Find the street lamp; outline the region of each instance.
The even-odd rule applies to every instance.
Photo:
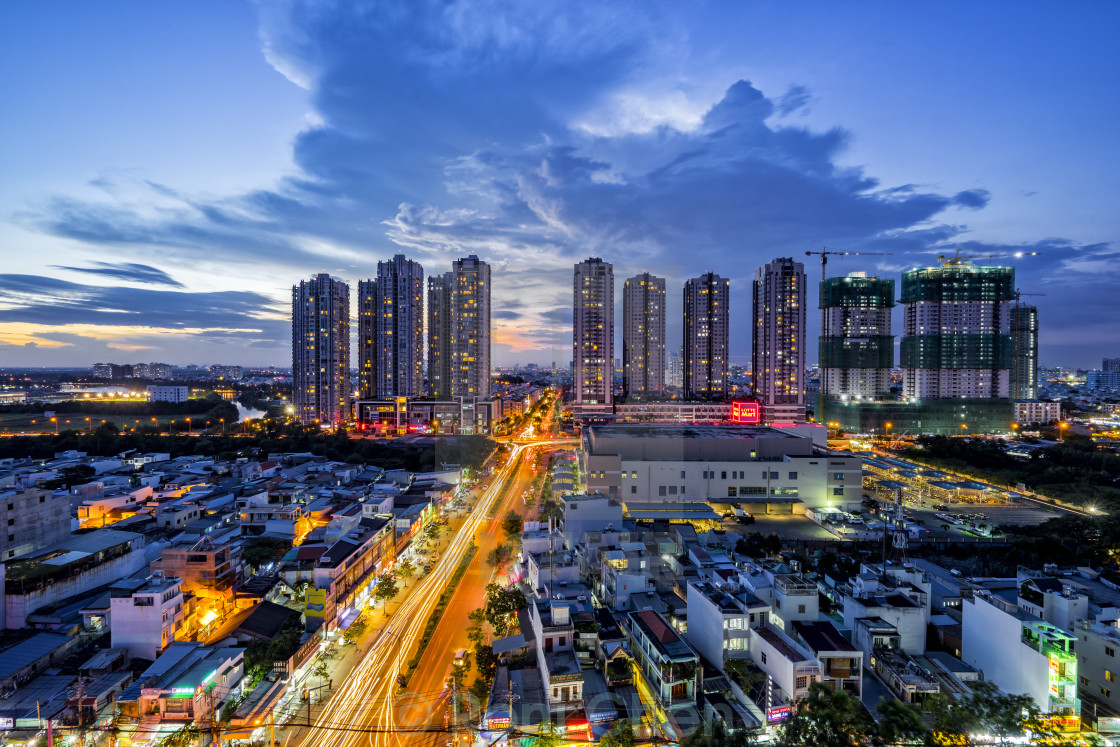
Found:
[[[186,418],[186,419],[188,426],[188,435],[191,435],[191,418]]]
[[[967,424],[963,423],[962,423],[960,427],[961,429],[961,435],[963,436],[965,431],[967,428]]]
[[[1059,441],[1064,440],[1064,431],[1069,427],[1067,422],[1060,422],[1059,425]]]

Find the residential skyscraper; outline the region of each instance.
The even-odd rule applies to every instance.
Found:
[[[1012,364],[1011,391],[1013,400],[1033,400],[1038,398],[1038,311],[1037,306],[1017,303],[1012,307],[1011,318],[1011,332],[1013,339],[1014,360]]]
[[[966,260],[949,260],[940,267],[914,269],[903,273],[901,301],[904,307],[904,336],[901,341],[900,362],[903,372],[903,394],[905,399],[916,401],[944,399],[1006,399],[1010,397],[1010,378],[1013,354],[1013,341],[1010,333],[1011,301],[1014,297],[1014,268],[978,266]]]
[[[491,266],[474,255],[452,262],[450,297],[450,368],[451,384],[450,393],[452,397],[469,396],[488,398],[490,391],[491,354]]]
[[[302,281],[292,289],[293,404],[296,417],[305,424],[317,422],[339,427],[350,418],[350,293],[348,284],[319,273],[309,281]]]
[[[577,408],[590,409],[610,408],[613,403],[613,266],[594,256],[574,266],[573,299],[573,364],[574,404]]]
[[[376,280],[359,281],[359,390],[363,398],[386,398],[400,396],[417,396],[422,393],[423,371],[423,334],[424,294],[423,267],[399,253],[390,260],[379,262]]]
[[[1120,357],[1115,358],[1106,358],[1102,359],[1102,371],[1109,372],[1120,372]]]
[[[684,286],[683,321],[683,377],[685,396],[691,399],[724,399],[728,393],[729,317],[729,280],[709,272],[698,277],[687,280]]]
[[[683,387],[683,357],[680,348],[671,352],[667,367],[666,381],[669,386],[680,388]]]
[[[821,394],[825,399],[850,400],[877,400],[888,396],[890,388],[890,377],[894,354],[894,338],[891,328],[891,316],[894,305],[894,280],[869,277],[863,272],[854,272],[845,277],[828,278],[820,286],[820,297],[824,326],[820,340],[819,362],[821,371]]]
[[[445,273],[428,278],[428,352],[428,388],[431,395],[445,399],[451,397],[451,300],[452,272]]]
[[[428,363],[429,389],[434,396],[445,398],[471,397],[486,398],[490,391],[491,349],[491,266],[474,255],[453,261],[451,271],[428,279]]]
[[[805,420],[805,288],[806,278],[803,264],[790,258],[778,258],[756,270],[753,278],[752,313],[754,331],[752,342],[752,369],[755,395],[763,405],[766,419],[771,420]]]
[[[627,399],[655,399],[663,396],[665,389],[665,279],[654,276],[647,272],[638,275],[625,281],[623,291],[623,340],[622,345],[623,397]]]

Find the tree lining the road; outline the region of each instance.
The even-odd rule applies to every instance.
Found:
[[[500,638],[508,634],[510,627],[510,616],[527,607],[529,602],[517,587],[503,587],[491,582],[485,589],[486,601],[484,607],[473,610],[468,614],[469,623],[467,630],[468,639],[473,646],[478,676],[471,687],[471,693],[482,702],[487,697],[498,663],[498,658],[489,642],[491,637]]]
[[[520,536],[523,528],[523,521],[521,516],[517,511],[510,509],[504,516],[501,523],[501,531],[507,538],[511,538],[515,536]]]
[[[499,542],[487,555],[487,563],[492,566],[497,570],[501,569],[509,563],[513,556],[513,548],[511,544],[506,542]]]

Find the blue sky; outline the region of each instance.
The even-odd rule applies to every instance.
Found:
[[[645,269],[669,278],[669,343],[677,344],[682,280],[710,269],[732,279],[732,360],[749,362],[749,277],[762,262],[815,249],[892,252],[892,256],[834,259],[830,273],[864,270],[893,277],[959,246],[969,252],[1039,251],[1017,262],[1020,288],[1039,293],[1043,363],[1088,366],[1120,353],[1120,210],[1120,98],[1116,3],[993,2],[977,4],[433,2],[41,2],[17,0],[0,5],[0,236],[0,365],[86,365],[98,360],[288,364],[290,285],[323,270],[354,283],[399,250],[435,273],[463,254],[476,253],[494,264],[495,359],[499,364],[570,359],[571,263],[593,254],[614,262],[617,282]]]

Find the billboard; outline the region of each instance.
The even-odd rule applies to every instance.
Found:
[[[311,588],[306,591],[304,615],[308,617],[325,617],[325,611],[327,592],[325,589]]]
[[[784,706],[779,706],[768,708],[766,712],[768,722],[773,723],[783,721],[787,719],[792,715],[793,707],[789,705],[782,705]]]
[[[757,425],[762,423],[762,407],[760,403],[751,401],[732,401],[731,420],[734,424],[751,425]]]

